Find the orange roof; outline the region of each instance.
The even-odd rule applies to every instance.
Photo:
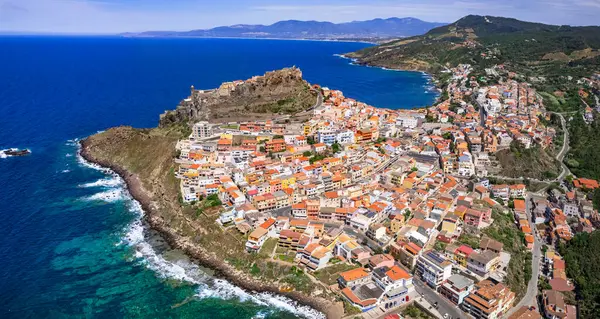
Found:
[[[352,281],[363,278],[369,276],[369,273],[366,272],[364,268],[361,267],[340,273],[340,276],[347,282]]]
[[[525,241],[528,243],[534,243],[534,239],[533,235],[529,234],[528,233],[525,237]]]
[[[275,224],[275,219],[271,218],[268,219],[268,220],[263,223],[259,226],[261,228],[268,229]]]
[[[526,204],[524,200],[522,200],[516,199],[515,201],[514,199],[514,204],[515,210],[520,210],[524,211],[526,208]]]
[[[346,288],[342,289],[342,294],[348,298],[352,303],[360,305],[364,307],[371,305],[376,304],[377,300],[377,299],[373,298],[364,300],[364,301],[359,299],[352,291],[350,288],[346,287]]]
[[[391,280],[396,281],[402,279],[410,279],[411,277],[407,272],[395,264],[394,266],[389,269],[386,273],[386,274]]]

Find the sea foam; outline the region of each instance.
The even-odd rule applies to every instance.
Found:
[[[89,162],[82,157],[78,151],[77,158],[80,165],[109,174],[111,176],[97,181],[81,185],[81,187],[105,187],[110,189],[87,197],[88,200],[125,201],[129,211],[136,215],[133,222],[126,227],[123,237],[117,245],[128,245],[135,249],[133,258],[157,274],[160,278],[177,280],[190,283],[197,286],[197,292],[195,296],[200,299],[208,298],[235,299],[242,301],[250,301],[257,304],[274,308],[292,313],[297,316],[312,319],[317,319],[325,318],[325,315],[307,306],[303,306],[284,296],[268,293],[249,292],[222,279],[213,278],[204,272],[199,266],[188,260],[183,259],[173,260],[168,260],[151,245],[146,238],[144,225],[142,220],[144,213],[140,203],[131,196],[125,186],[124,180],[111,170]]]

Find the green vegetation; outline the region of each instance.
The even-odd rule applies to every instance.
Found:
[[[280,260],[291,263],[294,261],[294,255],[289,253],[287,254],[281,254],[277,255],[277,258]]]
[[[337,153],[341,151],[341,145],[336,142],[337,143],[332,144],[331,148],[334,153]]]
[[[409,318],[418,319],[428,319],[433,318],[430,316],[424,311],[419,307],[414,304],[411,304],[403,310],[402,315]]]
[[[318,161],[320,161],[326,158],[326,155],[322,154],[316,154],[309,159],[310,164],[312,164]]]
[[[463,232],[459,237],[457,240],[458,243],[463,244],[469,246],[474,249],[478,249],[480,240],[477,236],[467,234],[466,232]]]
[[[207,196],[204,202],[204,205],[202,205],[206,208],[211,207],[215,207],[223,205],[217,194],[213,194],[208,196]]]
[[[581,318],[596,318],[600,311],[600,231],[595,231],[590,234],[583,232],[578,234],[570,241],[565,244],[560,243],[559,250],[566,263],[567,276],[576,282],[576,291]]]
[[[343,300],[343,304],[344,310],[345,315],[349,316],[350,315],[354,315],[361,314],[362,312],[359,308],[355,307],[347,301],[345,300]]]
[[[522,177],[539,179],[539,180],[556,178],[560,171],[560,163],[545,150],[536,145],[526,149],[522,144],[517,141],[513,141],[510,146],[510,149],[502,150],[497,152],[496,156],[502,167],[501,175],[516,178]]]
[[[556,112],[568,112],[577,111],[582,109],[582,103],[577,91],[577,89],[573,88],[567,92],[563,92],[564,95],[560,95],[558,96],[553,93],[545,92],[543,91],[539,93],[543,98],[545,103],[544,104],[548,110]],[[551,87],[546,88],[551,90]]]
[[[315,288],[314,284],[310,279],[304,272],[304,271],[292,265],[289,275],[288,273],[283,279],[282,277],[281,281],[290,285],[298,290],[308,292],[306,291],[311,291]]]
[[[406,38],[361,50],[350,55],[363,63],[394,68],[423,70],[439,75],[446,67],[466,63],[473,65],[480,73],[485,68],[503,63],[507,69],[529,76],[543,76],[546,80],[540,82],[545,86],[540,91],[554,92],[549,88],[568,76],[578,78],[589,75],[596,71],[600,62],[600,27],[578,27],[547,25],[520,21],[515,19],[498,17],[488,17],[469,15],[449,25],[433,29],[424,35]],[[550,102],[559,109],[570,109],[574,106],[567,99],[562,105],[560,101]],[[474,73],[482,84],[496,79],[487,79]],[[442,100],[448,99],[443,95]]]
[[[515,293],[518,301],[525,295],[528,283],[532,275],[532,254],[526,250],[523,233],[516,226],[514,218],[512,214],[504,214],[493,208],[492,215],[494,221],[490,227],[484,228],[483,233],[489,237],[502,243],[505,251],[511,254],[511,258],[507,270],[507,275],[504,281]]]
[[[570,137],[570,150],[566,157],[565,162],[573,174],[579,177],[583,177],[595,179],[600,179],[600,152],[598,152],[600,145],[600,120],[596,118],[590,125],[586,124],[582,117],[582,113],[573,114],[568,126]]]
[[[273,251],[278,242],[278,238],[270,238],[265,241],[259,252],[259,256],[265,259],[270,258]]]
[[[439,241],[437,241],[434,246],[434,249],[438,251],[444,251],[447,245],[446,243]]]
[[[357,265],[352,265],[345,263],[336,263],[338,264],[331,265],[320,270],[316,271],[313,273],[316,278],[327,285],[332,285],[336,283],[340,273],[346,271],[357,268]]]

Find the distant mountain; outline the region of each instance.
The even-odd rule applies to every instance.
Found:
[[[225,26],[202,30],[194,30],[181,32],[171,31],[151,31],[136,33],[123,33],[122,36],[172,37],[225,37],[258,38],[308,39],[374,39],[408,37],[423,34],[434,28],[444,25],[444,23],[425,22],[417,18],[403,18],[376,19],[365,21],[356,21],[338,24],[329,22],[289,20],[275,23],[271,25],[241,25]]]
[[[435,28],[423,35],[403,39],[368,48],[348,55],[361,63],[392,68],[421,70],[432,72],[443,69],[447,65],[456,65],[460,63],[469,63],[480,69],[498,64],[504,64],[508,67],[521,73],[543,76],[558,76],[562,75],[585,76],[599,69],[600,63],[600,26],[579,27],[549,25],[538,23],[526,22],[510,18],[469,15],[451,24]]]

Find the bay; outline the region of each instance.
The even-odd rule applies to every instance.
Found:
[[[169,250],[159,237],[143,228],[139,205],[129,197],[120,179],[109,172],[86,164],[77,155],[77,140],[115,125],[131,125],[135,127],[153,127],[164,110],[171,109],[188,94],[190,85],[200,88],[212,88],[225,81],[244,79],[272,70],[295,65],[301,68],[307,81],[342,90],[348,96],[378,107],[405,108],[429,105],[436,97],[425,75],[417,72],[401,72],[351,65],[350,61],[335,55],[368,47],[365,43],[227,39],[155,39],[151,38],[0,36],[0,149],[15,147],[32,149],[29,157],[0,158],[0,305],[0,318],[153,318],[157,317],[210,318],[250,318],[257,315],[273,318],[292,318],[300,315],[319,316],[308,309],[297,307],[288,300],[275,296],[248,293],[221,280],[216,280],[176,251]]]

